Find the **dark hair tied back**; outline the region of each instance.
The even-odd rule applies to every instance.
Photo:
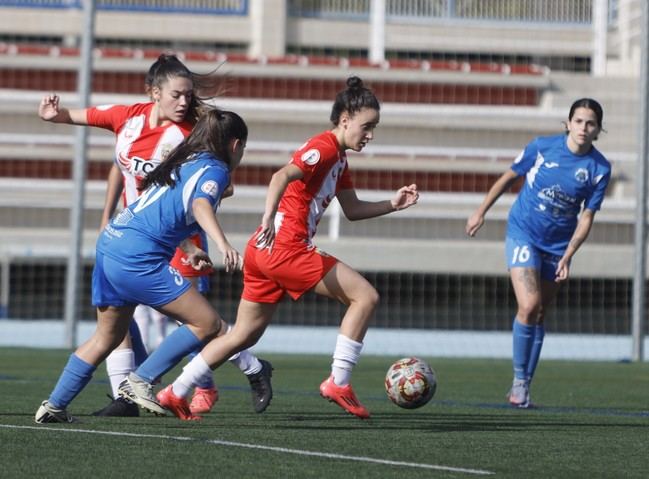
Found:
[[[145,87],[149,92],[151,88],[156,87],[160,88],[169,78],[180,77],[192,79],[192,72],[180,61],[176,55],[170,54],[161,54],[156,61],[152,64],[147,73],[145,80]]]
[[[355,76],[352,76],[347,79],[346,83],[348,88],[351,89],[359,88],[363,88],[363,82],[359,77]]]
[[[186,120],[193,124],[197,122],[199,117],[203,111],[212,107],[207,103],[207,100],[221,95],[225,89],[223,78],[216,73],[218,68],[206,74],[199,74],[192,71],[174,54],[162,53],[158,58],[150,67],[145,78],[145,90],[147,94],[151,95],[151,91],[154,87],[161,88],[168,81],[173,78],[187,78],[192,82],[193,92],[186,117]]]
[[[374,93],[369,89],[365,87],[362,80],[357,76],[351,76],[346,81],[347,88],[338,93],[331,111],[330,120],[334,125],[338,125],[342,113],[346,112],[351,116],[358,112],[364,108],[368,108],[380,111],[380,104]]]
[[[592,110],[595,114],[600,129],[603,128],[603,109],[599,102],[591,98],[582,98],[577,100],[572,104],[569,112],[568,119],[571,120],[577,108],[584,108]]]
[[[237,114],[231,111],[222,110],[215,108],[210,108],[203,113],[189,136],[182,141],[157,168],[152,171],[142,182],[139,189],[144,190],[154,184],[173,186],[179,178],[180,167],[185,163],[191,160],[196,153],[207,152],[226,164],[231,172],[232,167],[229,146],[232,140],[239,140],[245,144],[248,136],[248,129],[244,120]]]

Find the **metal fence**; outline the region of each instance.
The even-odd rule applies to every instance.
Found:
[[[387,21],[408,19],[422,21],[438,20],[469,21],[477,20],[484,21],[576,24],[590,24],[592,18],[593,0],[494,0],[486,1],[464,0],[385,0]],[[371,0],[288,0],[289,14],[298,17],[311,17],[365,21],[369,16]],[[618,0],[609,0],[609,11],[617,11]]]
[[[385,0],[386,14],[388,21],[427,21],[431,20],[521,22],[575,24],[590,24],[592,18],[593,0],[491,0],[487,1],[465,0]],[[249,0],[96,0],[97,10],[152,11],[164,13],[207,13],[214,14],[247,15],[249,6]],[[368,19],[372,0],[287,0],[289,15],[297,17],[312,17],[364,21]],[[73,8],[81,8],[83,0],[0,0],[0,7]],[[609,0],[610,21],[614,21],[619,0]]]
[[[236,15],[248,15],[248,0],[129,0],[96,0],[96,9],[103,10],[142,11],[153,11],[161,13],[191,13],[198,14],[202,13]],[[23,7],[46,8],[81,8],[84,0],[0,0],[0,7]]]

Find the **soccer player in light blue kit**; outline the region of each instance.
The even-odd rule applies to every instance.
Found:
[[[128,330],[136,305],[144,304],[185,323],[164,340],[147,362],[160,376],[177,364],[183,357],[217,335],[222,323],[221,317],[202,294],[169,263],[179,243],[188,254],[188,261],[197,269],[212,266],[208,256],[186,239],[202,230],[214,241],[222,254],[226,271],[233,271],[241,266],[241,256],[229,244],[216,220],[215,213],[223,193],[230,184],[230,174],[240,163],[246,143],[248,131],[245,123],[236,113],[213,109],[203,114],[192,132],[144,182],[142,195],[108,224],[98,238],[95,267],[93,271],[92,296],[98,311],[97,326],[93,336],[72,354],[49,398],[38,409],[34,418],[37,423],[74,421],[65,409],[90,380],[95,369],[122,340]],[[192,416],[186,403],[186,415]],[[166,412],[156,404],[160,413]]]
[[[543,321],[546,308],[554,300],[561,282],[568,278],[571,259],[586,239],[591,229],[596,211],[600,209],[611,174],[611,165],[592,144],[602,130],[603,110],[598,102],[589,98],[583,98],[574,102],[570,109],[565,134],[534,139],[515,160],[511,168],[501,176],[491,188],[480,206],[469,218],[466,225],[466,233],[473,237],[483,224],[486,213],[501,195],[521,176],[526,177],[522,188],[510,211],[506,236],[506,257],[518,307],[513,323],[513,358],[514,380],[507,398],[512,406],[523,408],[531,407],[529,388],[540,356],[545,333]]]

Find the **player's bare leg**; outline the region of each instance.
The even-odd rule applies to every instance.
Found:
[[[368,418],[370,414],[357,398],[350,383],[352,369],[358,361],[363,346],[362,342],[379,301],[379,296],[375,289],[362,275],[343,263],[338,262],[313,289],[317,293],[335,299],[348,306],[342,321],[333,356],[332,371],[330,377],[323,381],[320,387],[320,392],[323,397],[336,403],[346,411],[360,418]]]

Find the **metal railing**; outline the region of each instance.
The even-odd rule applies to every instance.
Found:
[[[120,0],[96,0],[96,9],[101,10],[142,11],[152,11],[160,13],[191,13],[195,14],[204,13],[226,15],[248,15],[248,0]],[[83,0],[0,0],[0,7],[62,8],[73,8],[78,9],[82,7]]]
[[[435,20],[520,22],[562,24],[591,24],[593,0],[390,0],[386,0],[386,17],[388,21],[424,21]],[[205,13],[229,15],[248,15],[249,0],[96,0],[96,9],[101,10],[142,11],[153,11],[163,13]],[[364,21],[368,20],[371,0],[287,0],[288,15],[298,17],[310,17]],[[0,7],[67,8],[81,8],[82,0],[0,0]],[[615,23],[619,0],[609,0],[609,23]]]
[[[487,1],[465,0],[385,0],[387,21],[428,21],[433,20],[519,22],[563,24],[590,24],[592,19],[593,0],[491,0]],[[368,20],[371,0],[288,0],[289,15],[297,17],[310,17],[355,20]],[[609,11],[617,11],[618,0],[609,0]]]

